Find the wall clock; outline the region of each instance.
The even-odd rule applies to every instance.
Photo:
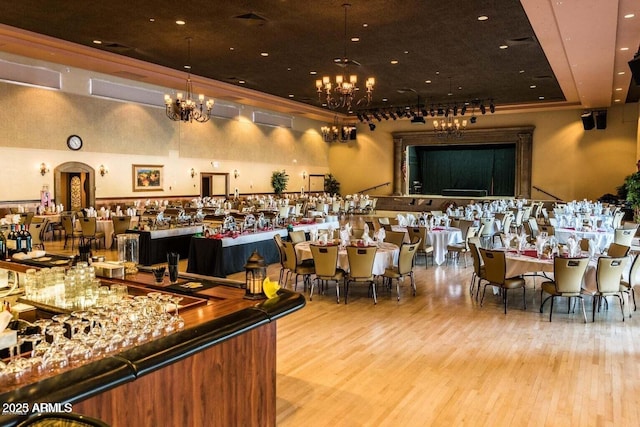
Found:
[[[83,145],[83,142],[81,138],[77,135],[72,135],[67,138],[67,145],[69,149],[76,151],[81,149]]]

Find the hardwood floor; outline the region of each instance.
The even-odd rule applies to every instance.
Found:
[[[468,287],[472,267],[455,266],[425,267],[422,260],[415,270],[418,293],[414,298],[407,283],[401,288],[402,298],[398,303],[394,294],[381,289],[376,307],[368,296],[365,287],[352,286],[348,305],[336,304],[334,288],[308,302],[305,309],[278,320],[277,384],[277,426],[588,426],[630,426],[640,424],[640,346],[636,339],[640,334],[640,311],[621,322],[618,303],[612,300],[608,309],[596,315],[596,322],[584,324],[579,310],[568,315],[566,303],[556,303],[552,324],[548,318],[548,304],[543,315],[539,313],[540,293],[533,290],[533,281],[527,278],[527,310],[523,312],[521,291],[511,291],[507,315],[503,314],[501,299],[488,291],[483,308],[470,297]],[[273,279],[278,277],[279,265],[270,265],[267,273]],[[97,251],[111,259],[117,256],[115,250]],[[57,253],[55,242],[49,250]]]

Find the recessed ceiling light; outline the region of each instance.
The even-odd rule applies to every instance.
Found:
[[[625,19],[629,19],[635,17],[635,14],[634,13],[630,13],[625,15],[624,16]]]
[[[230,47],[229,49],[230,51],[234,51],[236,49],[234,47]]]
[[[359,42],[360,40],[360,38],[358,37],[352,37],[351,40],[353,42]]]
[[[245,80],[239,80],[238,83],[241,84],[245,84],[246,83]]]
[[[458,90],[462,90],[462,86],[458,86]]]
[[[388,102],[388,99],[386,98],[382,98],[382,102]]]
[[[506,45],[500,45],[499,48],[502,49],[506,49],[509,47]]]
[[[151,22],[155,22],[155,19],[154,18],[150,18],[149,21]]]
[[[269,53],[267,52],[261,52],[261,53],[260,55],[264,57],[268,57],[269,55]]]
[[[619,99],[615,99],[614,102],[621,102],[621,100]]]
[[[624,75],[626,73],[623,71],[621,71],[616,74],[620,75]]]
[[[520,74],[525,73],[525,70],[519,70],[519,72]]]
[[[191,66],[189,65],[184,65],[183,68],[187,69],[191,69]]]
[[[624,47],[620,48],[620,51],[627,51],[630,49],[627,47]]]
[[[100,40],[93,40],[93,43],[96,44],[102,44],[102,41]]]
[[[318,73],[315,71],[310,71],[310,75],[315,75]]]
[[[368,25],[367,23],[363,23],[362,25],[365,29],[366,27],[367,29]]]
[[[485,21],[489,19],[489,17],[485,15],[482,15],[478,16],[477,20],[480,21]]]
[[[409,54],[409,52],[410,51],[406,50],[405,49],[404,54]]]
[[[537,87],[536,85],[530,85],[530,88],[533,89]]]
[[[182,20],[178,20],[176,21],[175,21],[177,25],[185,25],[186,23],[186,21]]]
[[[290,97],[288,98],[292,98],[295,96],[292,94],[287,95]]]
[[[425,83],[430,84],[433,82],[430,80],[425,80]]]
[[[622,88],[616,88],[615,91],[622,91]]]
[[[399,63],[399,61],[395,59],[393,60],[391,60],[390,63],[394,65]]]
[[[292,70],[291,67],[287,67],[287,71],[291,71]]]
[[[542,96],[539,96],[538,99],[540,100],[542,100],[546,97]]]

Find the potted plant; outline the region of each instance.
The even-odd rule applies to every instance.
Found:
[[[640,172],[637,172],[625,178],[624,187],[626,190],[626,200],[630,205],[634,212],[634,222],[640,222]]]
[[[289,177],[284,169],[281,171],[273,171],[271,179],[271,184],[273,188],[276,195],[280,195],[286,190]]]
[[[329,194],[334,195],[340,195],[340,184],[335,177],[331,174],[326,174],[324,180],[324,191]]]

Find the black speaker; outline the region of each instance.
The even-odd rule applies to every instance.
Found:
[[[590,130],[594,128],[595,124],[594,117],[592,112],[586,112],[581,115],[581,117],[583,124],[584,130]]]
[[[601,110],[596,112],[595,116],[596,128],[597,129],[601,130],[606,129],[607,121],[607,110]]]
[[[635,58],[628,62],[630,68],[632,73],[632,75],[636,85],[640,85],[640,52],[635,55]]]

